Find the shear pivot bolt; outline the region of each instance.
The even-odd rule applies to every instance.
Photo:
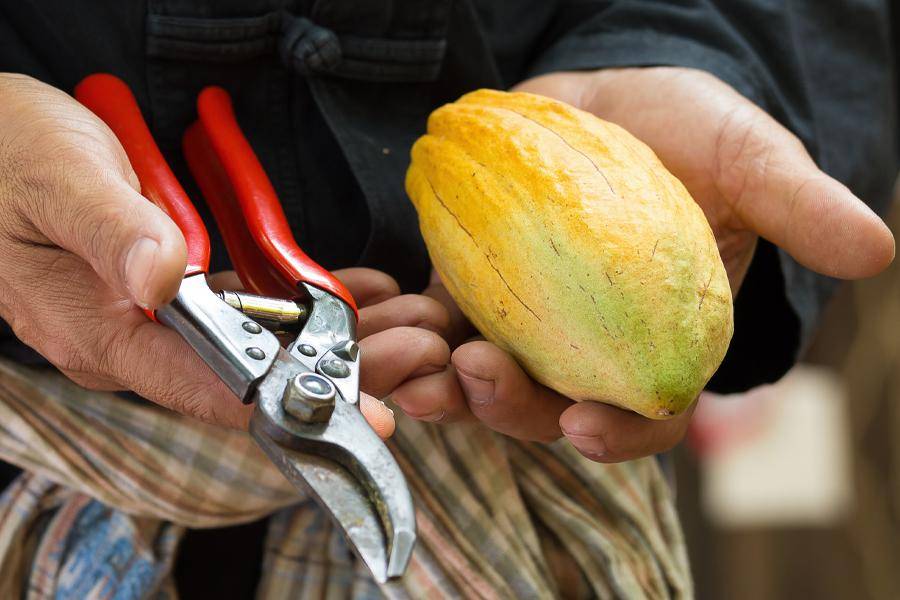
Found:
[[[245,351],[248,356],[256,360],[262,360],[265,358],[265,354],[260,348],[256,347],[248,347]]]
[[[262,330],[261,326],[257,323],[251,321],[247,321],[242,324],[242,328],[249,333],[254,334],[259,334]]]
[[[331,359],[323,362],[320,368],[323,373],[332,377],[341,378],[349,376],[350,370],[346,363],[340,359]]]
[[[297,375],[289,380],[286,386],[283,397],[283,404],[285,412],[306,423],[319,423],[328,421],[334,409],[335,387],[328,379],[316,373],[308,372]]]

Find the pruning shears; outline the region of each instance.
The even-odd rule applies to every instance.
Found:
[[[229,95],[220,87],[206,87],[197,98],[198,119],[183,135],[183,154],[222,234],[233,265],[248,293],[237,291],[213,292],[206,283],[211,246],[205,225],[160,152],[127,84],[112,75],[95,73],[76,86],[75,97],[110,127],[124,148],[141,184],[142,194],[163,209],[181,229],[188,248],[188,267],[175,299],[148,316],[178,332],[216,374],[244,403],[255,403],[249,433],[292,484],[313,494],[346,534],[352,546],[380,583],[405,573],[416,539],[415,511],[407,482],[391,452],[368,424],[359,409],[359,377],[360,353],[356,338],[357,308],[349,291],[332,275],[307,256],[297,245],[270,180],[237,123]],[[284,349],[275,333],[298,332],[296,339]]]

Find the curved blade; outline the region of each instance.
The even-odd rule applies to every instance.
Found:
[[[385,444],[370,427],[356,405],[346,402],[340,394],[336,397],[334,412],[326,424],[305,424],[284,413],[281,402],[284,381],[306,369],[293,360],[278,360],[272,372],[260,386],[257,407],[251,420],[250,431],[255,440],[289,480],[299,488],[311,491],[344,531],[354,549],[380,583],[404,573],[416,540],[415,514],[412,499],[403,473]]]

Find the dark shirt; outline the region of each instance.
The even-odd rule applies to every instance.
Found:
[[[232,93],[238,118],[273,182],[301,246],[328,269],[362,264],[392,273],[407,293],[422,290],[430,267],[412,207],[404,195],[403,180],[411,143],[423,132],[427,115],[436,107],[478,87],[506,88],[535,74],[616,66],[676,65],[707,70],[736,88],[797,134],[821,166],[881,213],[886,210],[897,165],[893,54],[887,3],[879,0],[634,0],[625,1],[497,0],[151,0],[145,2],[46,0],[0,2],[0,70],[26,73],[68,91],[85,75],[101,70],[121,76],[133,88],[161,148],[193,198],[200,198],[179,152],[181,134],[195,117],[194,100],[202,86],[220,84]],[[767,243],[761,243],[736,305],[736,333],[727,357],[710,387],[730,392],[777,379],[792,365],[812,331],[836,282],[808,271]],[[0,326],[0,354],[24,362],[40,362],[40,358]],[[211,227],[214,270],[229,267],[215,227]],[[213,224],[202,202],[196,203],[209,226]]]
[[[198,91],[207,84],[223,85],[232,93],[241,123],[272,179],[300,243],[308,253],[329,268],[363,264],[394,274],[406,292],[421,290],[430,268],[413,211],[402,188],[410,143],[422,133],[428,112],[476,87],[505,88],[532,75],[554,71],[615,66],[676,65],[708,70],[752,99],[798,135],[825,171],[840,179],[880,213],[886,209],[896,168],[896,106],[888,7],[879,0],[729,0],[531,1],[447,0],[414,1],[290,0],[150,0],[146,2],[28,0],[0,4],[0,71],[25,72],[68,91],[90,72],[107,71],[123,77],[133,88],[163,150],[194,198],[199,198],[179,153],[180,135],[195,116],[193,103]],[[728,357],[710,387],[730,392],[777,379],[796,360],[836,282],[812,273],[763,242],[736,304],[736,333]],[[4,327],[0,332],[0,354],[25,362],[41,362]],[[213,226],[213,269],[227,268],[229,263]],[[324,40],[326,48],[306,56],[308,46]],[[197,203],[209,223],[203,202]]]

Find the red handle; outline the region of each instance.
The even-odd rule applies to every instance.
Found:
[[[263,168],[239,127],[227,91],[217,87],[207,87],[198,97],[199,120],[185,134],[184,151],[188,164],[215,216],[233,263],[243,283],[258,293],[280,296],[296,296],[299,284],[305,282],[325,290],[344,301],[356,311],[355,301],[344,285],[305,254],[296,243],[274,189]]]
[[[234,191],[220,162],[203,130],[201,123],[197,121],[189,127],[183,138],[183,152],[190,170],[211,210],[224,240],[231,262],[238,274],[245,289],[253,293],[271,297],[294,298],[298,293],[296,286],[287,282],[258,248],[243,220],[243,215]]]
[[[117,77],[107,74],[94,74],[85,78],[75,87],[75,97],[109,126],[121,143],[140,182],[142,194],[157,205],[177,224],[185,238],[188,252],[188,261],[185,276],[209,271],[210,245],[208,234],[200,216],[170,169],[155,142],[141,114],[140,109],[129,87]]]

